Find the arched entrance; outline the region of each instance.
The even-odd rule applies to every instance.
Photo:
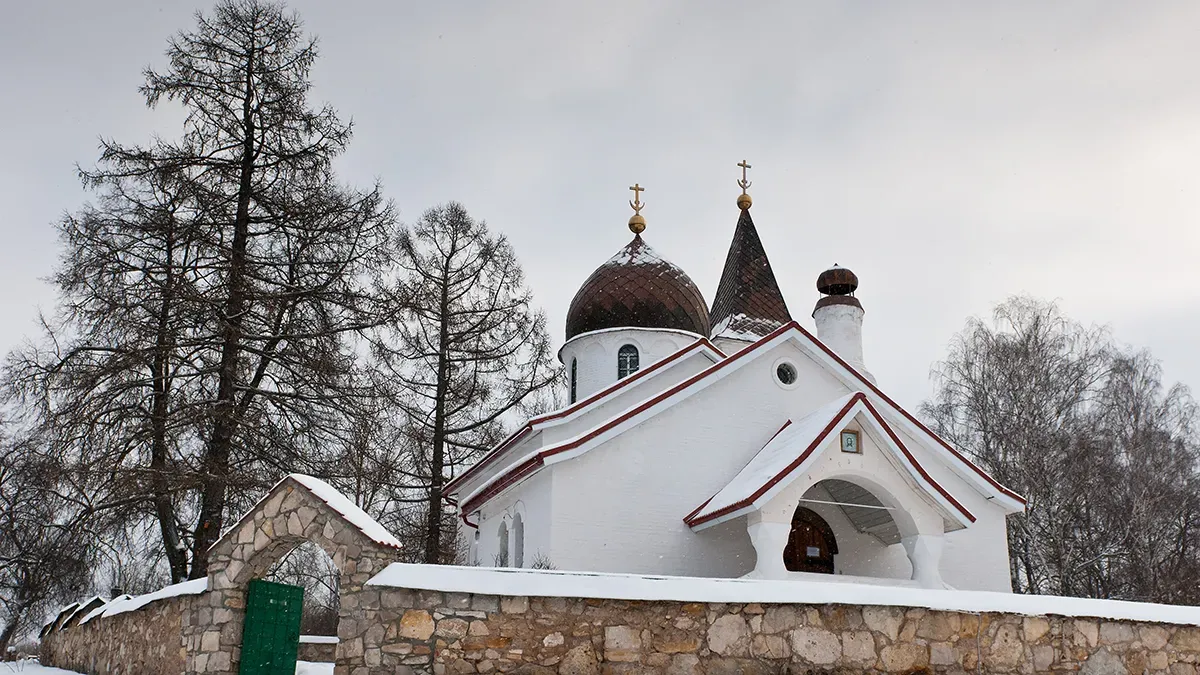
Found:
[[[334,649],[338,672],[351,672],[364,664],[363,636],[369,627],[356,619],[370,592],[364,586],[369,579],[398,557],[400,543],[368,515],[326,483],[308,476],[293,473],[273,487],[267,495],[213,545],[209,552],[208,584],[204,602],[196,602],[182,622],[185,642],[188,647],[186,673],[234,674],[239,671],[247,640],[270,627],[271,621],[257,623],[245,621],[254,599],[247,590],[254,579],[259,587],[284,555],[310,541],[325,553],[338,572],[337,630],[339,641]],[[283,645],[275,636],[268,636],[273,650]]]
[[[838,552],[836,539],[832,529],[824,519],[810,509],[800,506],[793,515],[789,537],[783,555],[785,567],[788,571],[834,574],[834,555]]]

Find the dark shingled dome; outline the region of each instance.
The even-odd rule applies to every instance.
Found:
[[[706,303],[698,288],[683,270],[661,257],[643,241],[639,234],[630,243],[596,270],[583,284],[572,301],[567,315],[566,340],[583,333],[610,328],[634,327],[684,330],[706,337],[709,332],[709,317]]]

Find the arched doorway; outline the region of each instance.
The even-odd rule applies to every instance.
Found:
[[[838,552],[836,539],[832,529],[823,518],[811,510],[801,506],[797,508],[793,516],[789,538],[783,554],[785,567],[788,571],[834,574],[834,555]]]

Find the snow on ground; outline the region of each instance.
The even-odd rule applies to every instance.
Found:
[[[36,661],[28,660],[8,662],[0,662],[0,675],[79,675],[73,672],[47,666],[43,666]]]
[[[843,604],[914,607],[961,612],[1000,612],[1027,615],[1052,615],[1200,625],[1200,607],[1168,605],[1122,601],[975,591],[940,590],[855,583],[835,583],[815,574],[784,580],[723,579],[504,568],[489,568],[393,563],[369,580],[366,585],[452,592],[519,596],[604,598],[608,599],[724,603],[762,603]]]
[[[28,660],[13,662],[0,662],[0,675],[80,675],[74,672],[41,665],[37,661]],[[297,661],[296,675],[332,675],[334,671],[334,663],[320,663]]]

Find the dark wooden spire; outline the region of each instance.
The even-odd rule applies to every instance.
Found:
[[[712,326],[712,339],[722,337],[752,341],[764,336],[792,319],[789,313],[748,208],[744,208],[741,212],[710,313],[710,322]]]

